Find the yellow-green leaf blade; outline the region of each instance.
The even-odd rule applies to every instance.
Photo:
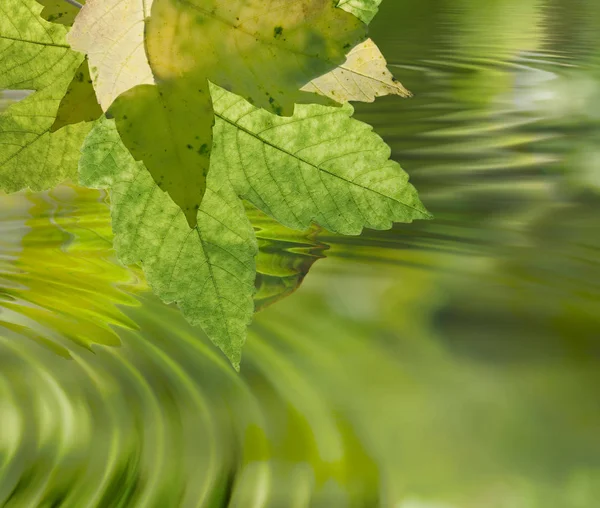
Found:
[[[19,90],[30,89],[37,90],[54,84],[62,73],[67,72],[76,62],[78,67],[83,57],[71,51],[65,39],[67,31],[63,26],[50,23],[39,17],[42,7],[34,0],[2,0],[0,7],[0,74],[0,89],[10,89]]]
[[[215,151],[212,162],[212,170],[227,172],[234,187],[240,195],[283,224],[296,229],[304,229],[314,222],[332,231],[344,234],[359,234],[363,228],[388,229],[395,222],[410,222],[416,219],[426,219],[431,217],[420,201],[415,189],[408,181],[408,176],[396,162],[390,160],[390,149],[370,126],[351,118],[354,109],[349,105],[339,108],[310,105],[297,106],[295,114],[289,118],[278,117],[251,105],[242,99],[214,86],[212,91],[217,121],[215,127]]]
[[[122,143],[113,120],[101,120],[85,141],[80,168],[81,183],[89,187],[111,188],[111,206],[116,252],[125,264],[138,263],[142,265],[147,278],[155,293],[167,303],[176,302],[191,323],[202,327],[211,339],[228,357],[237,369],[246,335],[246,327],[252,318],[254,307],[252,296],[254,291],[256,244],[252,227],[246,217],[242,203],[233,192],[226,178],[214,172],[209,179],[205,198],[199,211],[197,227],[190,229],[183,213],[155,183],[143,164],[135,161]]]
[[[353,16],[336,7],[331,0],[272,0],[268,2],[261,0],[154,0],[151,16],[147,22],[147,48],[148,58],[155,77],[161,80],[185,79],[202,84],[208,80],[249,100],[257,106],[279,114],[292,114],[295,100],[299,99],[298,90],[311,80],[331,70],[344,61],[347,51],[366,38],[366,26]],[[310,95],[306,94],[304,102],[309,102]]]
[[[136,87],[120,96],[108,112],[114,116],[122,140],[136,160],[142,161],[158,186],[169,194],[175,203],[183,210],[190,227],[196,227],[197,213],[205,193],[212,141],[213,115],[211,99],[207,85],[203,91],[184,81],[172,81],[155,86],[145,85]]]
[[[95,93],[92,84],[87,59],[85,59],[77,70],[62,99],[56,115],[56,119],[51,128],[52,133],[68,125],[76,124],[82,122],[91,122],[97,120],[103,113],[97,101]]]
[[[54,133],[50,132],[60,100],[69,82],[65,79],[62,86],[58,83],[32,95],[20,102],[12,105],[4,113],[0,114],[0,188],[7,192],[14,192],[24,189],[39,191],[49,189],[66,180],[76,179],[80,148],[91,127],[89,123],[81,123],[65,127]]]

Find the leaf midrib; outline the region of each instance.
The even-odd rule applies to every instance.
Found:
[[[4,35],[0,35],[0,39],[4,39],[22,43],[38,45],[48,47],[52,47],[70,49],[70,46],[66,44],[61,44],[45,42],[35,41],[25,39],[21,39]]]

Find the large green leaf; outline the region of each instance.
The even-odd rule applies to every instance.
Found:
[[[81,182],[87,186],[110,189],[116,252],[124,263],[141,263],[153,290],[166,302],[177,302],[188,320],[201,326],[237,367],[245,337],[245,328],[253,313],[252,297],[256,272],[256,238],[239,196],[245,198],[268,215],[295,229],[308,229],[313,222],[338,233],[357,234],[365,227],[382,229],[391,227],[392,221],[408,222],[429,216],[400,166],[389,160],[390,149],[367,125],[352,119],[352,107],[335,108],[316,105],[298,106],[293,117],[285,118],[269,113],[214,85],[212,91],[216,116],[215,143],[205,197],[197,213],[197,225],[190,230],[184,213],[154,181],[141,162],[136,162],[122,143],[113,120],[102,120],[85,141],[80,168]],[[293,291],[319,254],[303,253],[285,260],[261,257],[262,275],[277,277],[277,285],[263,277],[257,282],[262,294],[256,303],[261,307]]]
[[[122,139],[137,160],[143,160],[158,185],[167,191],[184,212],[191,227],[195,226],[196,212],[202,199],[209,165],[214,118],[209,90],[209,80],[239,94],[256,105],[279,114],[292,115],[295,103],[316,102],[318,95],[300,91],[304,85],[343,63],[347,52],[366,37],[365,25],[355,17],[337,8],[332,0],[273,1],[266,3],[260,0],[158,0],[144,2],[127,0],[90,0],[76,20],[69,39],[74,48],[88,53],[93,77],[100,102],[105,110],[110,106]]]
[[[408,176],[396,162],[390,160],[390,149],[369,125],[352,119],[353,108],[349,105],[337,108],[314,105],[300,105],[293,116],[288,118],[273,115],[214,85],[211,91],[218,120],[215,127],[215,152],[211,169],[228,174],[237,193],[283,224],[296,229],[305,229],[314,222],[334,232],[353,235],[360,233],[364,227],[376,229],[389,229],[393,222],[408,222],[431,217],[418,199],[416,190],[408,181]]]
[[[76,174],[80,146],[91,126],[84,124],[72,125],[51,133],[60,103],[84,56],[71,50],[65,40],[66,30],[63,26],[47,22],[40,17],[42,7],[34,0],[2,0],[0,9],[0,89],[27,90],[37,90],[37,92],[10,107],[0,115],[0,189],[11,192],[26,188],[37,190],[47,189]]]
[[[245,214],[244,207],[231,188],[226,177],[217,171],[212,172],[207,184],[206,196],[198,212],[198,224],[191,230],[182,211],[155,183],[141,162],[136,162],[122,143],[113,121],[104,119],[99,122],[85,142],[81,162],[81,181],[85,186],[101,188],[110,187],[115,250],[124,264],[140,263],[154,292],[166,302],[177,302],[187,319],[193,324],[200,325],[214,342],[222,349],[235,367],[239,368],[242,347],[246,337],[246,327],[252,317],[254,308],[252,298],[254,291],[256,244],[253,229]]]

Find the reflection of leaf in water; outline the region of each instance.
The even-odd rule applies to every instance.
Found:
[[[10,319],[6,320],[0,317],[0,330],[8,331],[27,338],[48,349],[54,353],[66,359],[70,359],[71,355],[68,348],[62,346],[38,331],[34,330],[29,323],[23,325],[14,322]],[[0,292],[0,303],[4,296],[1,292]],[[2,307],[1,303],[0,308]]]
[[[313,225],[308,231],[300,232],[285,227],[250,205],[246,205],[246,211],[254,228],[258,240],[259,250],[257,261],[256,292],[254,296],[256,311],[260,311],[272,304],[290,295],[300,286],[314,263],[324,257],[324,251],[329,247],[317,241],[317,235],[321,228]]]
[[[534,508],[564,508],[574,496],[589,507],[598,496],[598,447],[597,362],[591,357],[580,363],[561,362],[543,355],[535,361],[487,364],[456,356],[430,335],[423,334],[413,312],[430,301],[432,287],[421,278],[407,279],[405,265],[353,263],[340,271],[340,261],[332,259],[326,276],[312,278],[303,292],[259,314],[252,329],[241,377],[227,370],[224,359],[172,309],[147,294],[142,305],[124,309],[141,331],[123,334],[127,345],[116,354],[109,348],[97,348],[98,355],[79,354],[77,362],[63,362],[27,345],[15,344],[12,352],[2,343],[3,374],[23,396],[10,404],[38,410],[62,397],[81,431],[65,437],[69,454],[59,448],[64,413],[51,412],[46,420],[32,418],[22,442],[34,450],[22,456],[32,477],[48,470],[39,455],[54,457],[54,476],[40,488],[49,496],[68,491],[81,507],[101,492],[108,507],[146,494],[163,499],[163,506],[176,506],[182,491],[213,496],[221,502],[231,491],[242,507],[259,492],[275,502],[272,506],[287,506],[292,493],[300,492],[316,506],[343,506],[345,500],[365,501],[363,506],[378,506],[378,499],[390,500],[391,506],[409,506],[409,497],[468,506],[472,499],[490,499],[509,507],[516,496],[527,496]],[[378,311],[385,309],[391,318],[384,321],[379,313],[367,318],[338,313],[333,293],[340,285],[331,283],[332,272],[348,280],[358,278],[360,291],[349,297],[366,294]],[[83,192],[77,202],[92,213],[89,226],[108,236],[108,211],[86,203],[97,200],[93,193]],[[54,378],[63,391],[53,395],[47,377]],[[439,280],[444,274],[426,270],[424,278]],[[82,250],[97,268],[94,249]],[[35,495],[21,482],[18,493]],[[30,224],[38,228],[49,222],[47,217]],[[13,359],[19,353],[28,354],[20,364]],[[32,359],[39,360],[48,372],[41,372]],[[69,250],[53,251],[68,260]],[[381,280],[386,282],[388,291],[378,291]],[[70,263],[62,262],[60,270],[69,270]],[[68,487],[79,479],[77,492]],[[33,290],[44,292],[42,283]]]
[[[11,253],[11,260],[3,265],[1,283],[2,326],[20,334],[27,330],[27,336],[64,356],[68,356],[69,342],[88,348],[93,344],[118,346],[121,342],[112,327],[118,326],[136,329],[135,325],[115,305],[137,305],[136,300],[122,291],[121,286],[143,289],[145,284],[135,282],[134,273],[113,262],[111,250],[111,233],[108,221],[97,220],[106,215],[106,206],[99,200],[97,191],[78,190],[76,196],[69,188],[60,188],[48,194],[31,194],[27,198],[15,196],[8,205],[15,208],[18,201],[31,203],[23,214],[21,250]],[[5,223],[0,227],[9,228]]]

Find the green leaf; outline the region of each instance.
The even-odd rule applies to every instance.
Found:
[[[154,0],[151,16],[146,24],[146,46],[151,69],[157,80],[185,79],[205,87],[208,80],[247,99],[256,106],[278,114],[292,115],[295,102],[316,100],[313,95],[297,92],[304,84],[343,63],[349,50],[366,38],[366,26],[354,17],[335,7],[331,0],[274,0],[267,3],[256,0]]]
[[[118,98],[109,112],[116,120],[120,135],[136,160],[141,160],[150,171],[155,182],[159,187],[169,193],[170,197],[183,211],[191,228],[195,226],[197,213],[204,195],[209,165],[212,140],[213,110],[208,88],[204,90],[189,87],[186,82],[174,81],[157,86],[143,85],[125,93]]]
[[[364,227],[375,229],[389,229],[393,222],[408,222],[431,217],[420,201],[414,187],[408,183],[408,176],[396,162],[389,160],[391,150],[370,126],[350,118],[354,110],[350,105],[334,108],[317,105],[298,105],[294,116],[287,118],[275,116],[253,106],[239,97],[213,85],[212,92],[217,121],[215,128],[215,144],[211,170],[226,173],[238,194],[281,223],[295,229],[307,229],[313,221],[333,232],[352,235],[359,234]]]
[[[0,89],[27,90],[38,90],[34,94],[11,106],[0,115],[0,189],[11,192],[26,188],[37,190],[47,189],[76,174],[81,143],[90,129],[90,125],[82,124],[67,127],[55,133],[50,133],[61,101],[76,71],[83,60],[83,56],[71,50],[65,40],[66,30],[63,26],[44,21],[39,15],[42,8],[35,0],[3,0],[0,9]]]
[[[256,244],[253,229],[245,214],[244,208],[230,186],[226,176],[214,170],[208,178],[206,196],[198,212],[199,221],[196,227],[190,229],[182,211],[155,183],[141,162],[136,162],[122,143],[113,121],[104,119],[97,124],[86,140],[80,165],[81,182],[86,186],[101,188],[111,187],[111,198],[113,229],[115,233],[115,248],[121,261],[126,264],[138,263],[142,265],[149,283],[156,294],[167,303],[177,302],[183,313],[192,324],[201,326],[214,343],[228,356],[235,368],[239,368],[242,347],[246,337],[246,327],[252,317],[254,307],[252,297],[254,290]]]
[[[354,15],[365,23],[369,24],[377,13],[382,0],[340,0],[337,7],[341,8]]]
[[[88,53],[93,76],[100,102],[105,110],[120,96],[109,112],[114,116],[123,141],[138,161],[142,159],[156,181],[185,212],[191,227],[195,226],[195,211],[202,199],[212,144],[211,132],[214,121],[209,94],[209,80],[236,92],[258,106],[279,114],[292,115],[294,103],[324,101],[317,96],[300,90],[307,83],[343,63],[347,52],[366,37],[365,25],[353,16],[336,7],[331,0],[273,1],[268,3],[243,0],[154,0],[149,18],[149,3],[90,0],[77,18],[69,39],[74,48]],[[142,40],[145,45],[150,74],[144,60]],[[132,85],[142,85],[123,94]],[[153,90],[147,85],[156,82]]]

